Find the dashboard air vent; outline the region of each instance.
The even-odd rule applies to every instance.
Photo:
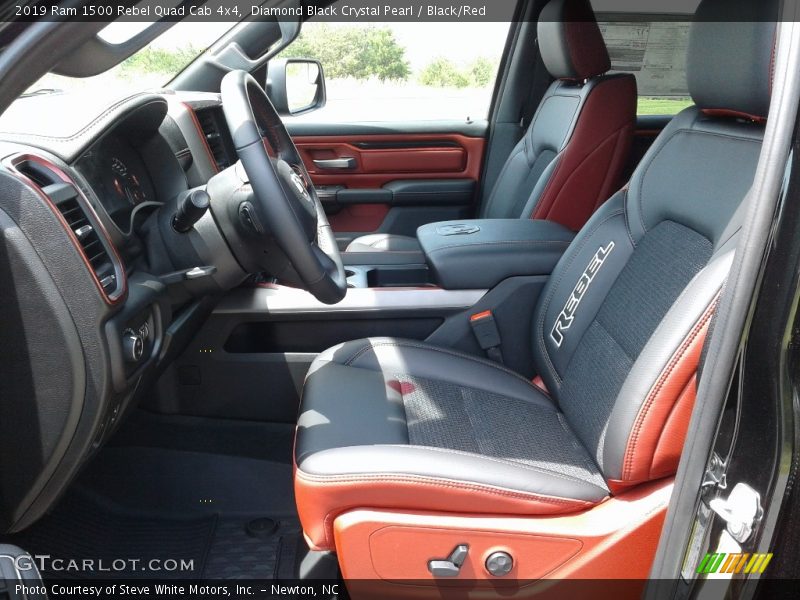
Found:
[[[31,161],[27,160],[21,162],[16,165],[16,170],[32,181],[40,188],[44,188],[48,186],[60,182],[58,176],[45,166]]]
[[[85,256],[106,294],[110,295],[116,288],[116,278],[114,265],[109,254],[99,236],[96,230],[90,222],[83,208],[78,201],[77,197],[63,200],[56,205],[81,246]],[[44,188],[46,194],[49,188]]]
[[[196,115],[206,141],[216,164],[219,170],[223,170],[233,164],[232,142],[227,127],[221,107],[211,107],[196,110]]]
[[[85,260],[105,295],[110,301],[117,301],[124,293],[124,282],[118,281],[118,272],[124,274],[120,267],[116,266],[104,234],[97,229],[96,221],[91,217],[80,199],[80,193],[74,184],[67,178],[58,174],[43,161],[27,159],[14,163],[15,169],[35,184],[62,216],[68,228],[80,247]]]

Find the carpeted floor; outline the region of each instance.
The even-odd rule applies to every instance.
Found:
[[[121,569],[69,572],[44,569],[44,577],[150,578],[269,579],[297,577],[298,564],[306,554],[295,510],[292,486],[291,447],[294,427],[287,425],[162,416],[140,412],[132,416],[107,447],[102,449],[52,512],[29,529],[7,540],[33,553],[74,560],[95,560],[111,568],[114,560]],[[164,570],[166,559],[192,565],[190,570]],[[162,570],[154,572],[149,561]]]

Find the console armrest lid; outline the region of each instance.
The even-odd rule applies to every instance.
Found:
[[[446,289],[490,289],[506,278],[517,276],[549,275],[575,235],[571,230],[550,221],[522,219],[480,219],[476,220],[448,221],[428,224],[419,228],[417,234],[429,266],[439,284]]]

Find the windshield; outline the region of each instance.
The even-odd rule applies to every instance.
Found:
[[[67,93],[75,91],[98,92],[113,92],[131,93],[164,86],[197,57],[234,26],[234,22],[213,22],[209,23],[183,22],[175,25],[127,59],[106,72],[92,77],[82,78],[69,77],[48,73],[27,89],[20,97],[26,97],[56,93]],[[143,23],[112,23],[100,32],[100,37],[109,42],[118,43],[130,38],[143,29]]]

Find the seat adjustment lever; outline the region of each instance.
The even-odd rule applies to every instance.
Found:
[[[469,548],[467,544],[460,544],[452,551],[448,558],[444,559],[432,559],[428,561],[428,571],[435,577],[454,577],[458,576],[460,569],[467,557]]]

